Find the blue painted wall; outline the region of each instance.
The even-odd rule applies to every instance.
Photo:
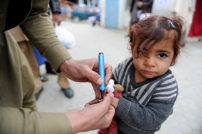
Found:
[[[105,23],[107,28],[118,29],[118,24],[119,8],[119,0],[106,0],[106,16],[105,20],[106,18]]]

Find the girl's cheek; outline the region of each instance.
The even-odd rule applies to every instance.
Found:
[[[139,62],[135,62],[134,65],[137,70],[140,66],[140,63]]]

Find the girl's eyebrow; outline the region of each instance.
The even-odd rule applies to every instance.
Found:
[[[159,52],[166,53],[170,54],[171,52],[167,50],[164,49],[160,50],[162,49],[156,51]],[[147,51],[149,49],[143,48],[143,50]]]
[[[169,53],[170,54],[172,52],[165,50],[158,50],[157,52]]]

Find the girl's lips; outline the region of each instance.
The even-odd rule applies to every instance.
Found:
[[[143,71],[147,74],[152,74],[154,72],[146,70],[145,70]]]

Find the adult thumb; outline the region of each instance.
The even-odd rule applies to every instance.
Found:
[[[106,112],[110,106],[112,103],[112,102],[114,95],[112,93],[108,93],[110,94],[107,94],[107,96],[105,96],[103,101],[100,103],[99,103],[102,108],[103,106],[103,109],[106,109]]]
[[[101,85],[103,83],[103,79],[101,77],[98,73],[93,71],[89,68],[88,72],[88,76],[87,76],[89,81],[94,83],[98,85]]]

